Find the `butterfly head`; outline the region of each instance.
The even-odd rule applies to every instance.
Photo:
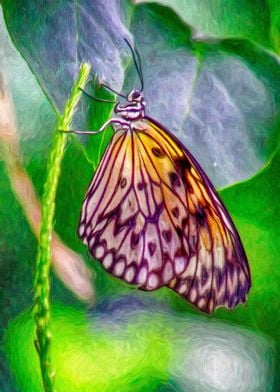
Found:
[[[143,92],[137,89],[133,89],[127,96],[127,101],[130,102],[143,102],[144,100]]]
[[[117,103],[117,104],[114,109],[115,113],[117,114],[124,119],[128,121],[135,121],[140,119],[144,117],[145,115],[145,106],[144,95],[142,91],[137,89],[133,89],[126,97],[127,102],[120,104],[122,103]]]

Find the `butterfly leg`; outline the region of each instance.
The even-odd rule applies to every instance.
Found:
[[[77,134],[97,134],[103,132],[109,125],[113,124],[118,125],[122,127],[125,126],[129,126],[130,123],[127,121],[122,119],[112,118],[104,123],[102,127],[98,130],[65,130],[59,129],[60,132],[72,133]]]

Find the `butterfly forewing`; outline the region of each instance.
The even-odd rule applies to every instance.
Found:
[[[150,119],[144,118],[130,130],[117,130],[107,149],[89,188],[84,202],[79,231],[93,256],[102,262],[103,266],[112,274],[133,284],[144,290],[154,290],[165,285],[177,292],[201,310],[210,313],[218,306],[234,307],[237,303],[245,301],[245,297],[250,287],[250,274],[247,260],[240,239],[232,221],[205,173],[185,147],[173,136],[161,126]]]

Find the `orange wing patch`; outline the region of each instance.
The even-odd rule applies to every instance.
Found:
[[[240,238],[234,225],[212,184],[200,166],[184,146],[166,131],[155,125],[152,125],[157,133],[163,138],[167,146],[176,144],[181,147],[181,155],[173,154],[173,161],[178,162],[177,167],[185,186],[187,227],[184,231],[184,235],[191,246],[188,265],[186,269],[179,278],[174,279],[169,286],[183,296],[200,309],[210,313],[218,306],[234,307],[240,302],[245,302],[251,283],[248,262]]]

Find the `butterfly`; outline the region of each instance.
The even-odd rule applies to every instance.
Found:
[[[232,220],[208,177],[197,161],[182,143],[170,132],[160,124],[145,114],[145,104],[143,90],[143,77],[140,57],[137,51],[137,58],[130,44],[133,57],[141,83],[141,89],[133,89],[127,96],[117,93],[126,99],[125,103],[116,103],[114,110],[117,117],[111,118],[98,132],[112,124],[115,132],[99,164],[86,194],[82,209],[79,228],[79,235],[88,248],[94,259],[99,260],[105,269],[114,276],[136,286],[141,290],[152,291],[164,286],[173,290],[201,311],[211,313],[219,306],[231,308],[244,301],[251,285],[249,264],[238,233]],[[104,86],[114,92],[110,87]]]

